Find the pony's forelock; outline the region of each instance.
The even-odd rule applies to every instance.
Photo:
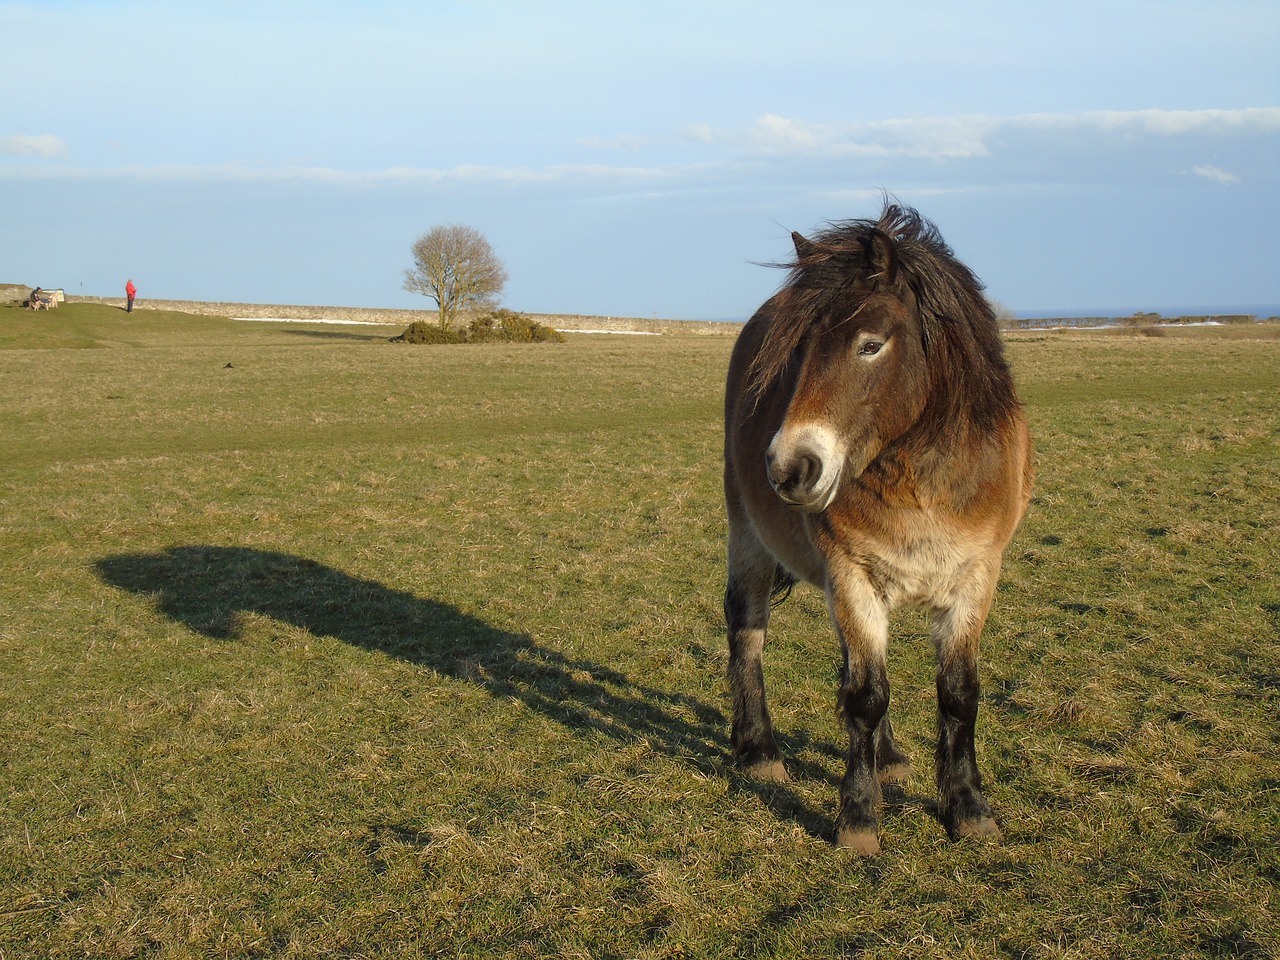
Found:
[[[780,265],[788,270],[788,277],[769,305],[765,332],[758,351],[747,371],[747,389],[758,397],[778,379],[813,326],[829,316],[832,307],[860,289],[868,293],[882,285],[907,286],[915,302],[925,351],[937,377],[950,376],[956,380],[947,391],[952,408],[958,403],[982,421],[997,420],[1017,405],[994,315],[978,278],[955,256],[935,226],[912,208],[888,201],[877,220],[860,219],[833,222],[810,239],[795,236],[796,256]]]

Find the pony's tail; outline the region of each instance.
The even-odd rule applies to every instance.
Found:
[[[777,607],[788,599],[798,579],[781,565],[776,565],[770,594],[771,606]]]

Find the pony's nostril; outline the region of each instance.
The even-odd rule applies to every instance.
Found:
[[[773,452],[766,454],[767,477],[774,489],[788,501],[806,500],[822,478],[823,463],[820,457],[810,452],[802,453],[794,458],[779,459]]]
[[[800,457],[796,466],[795,477],[795,486],[797,490],[806,492],[812,490],[821,474],[822,470],[822,465],[819,459],[811,455],[805,455]]]

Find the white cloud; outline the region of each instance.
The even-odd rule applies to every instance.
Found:
[[[823,127],[772,114],[766,114],[757,119],[755,124],[747,133],[749,139],[763,149],[807,152],[819,147],[829,139],[829,135]]]
[[[1001,116],[977,114],[936,117],[903,118],[859,123],[819,123],[767,113],[747,126],[717,128],[705,123],[685,125],[666,138],[627,135],[608,141],[593,141],[590,145],[637,149],[674,141],[746,155],[827,158],[903,158],[936,161],[988,158],[1001,151],[1003,141],[1012,137],[1096,137],[1135,140],[1194,136],[1217,137],[1241,134],[1265,134],[1280,131],[1280,108],[1194,110],[1089,111],[1077,113],[1042,113]]]
[[[1169,136],[1197,133],[1220,134],[1238,131],[1266,132],[1280,130],[1280,108],[1248,108],[1231,110],[1223,109],[1199,110],[1147,110],[1124,114],[1101,113],[1082,115],[1086,117],[1095,116],[1122,125],[1136,125],[1148,132]]]
[[[46,158],[52,158],[65,155],[66,147],[62,138],[54,135],[12,135],[8,136],[0,136],[0,155],[5,155]]]
[[[914,117],[855,123],[823,123],[769,113],[748,124],[718,127],[706,123],[684,126],[659,137],[627,134],[610,140],[583,140],[577,146],[623,148],[648,162],[614,164],[593,162],[511,166],[459,164],[448,167],[399,166],[360,171],[305,163],[124,166],[0,165],[0,180],[53,180],[160,182],[301,182],[355,189],[481,184],[500,186],[543,185],[605,185],[634,190],[638,185],[758,182],[784,161],[791,179],[809,178],[818,191],[868,185],[901,187],[907,181],[950,191],[975,187],[974,176],[1049,181],[1079,174],[1108,179],[1126,163],[1133,169],[1175,156],[1163,144],[1180,141],[1178,164],[1163,170],[1181,170],[1225,184],[1242,182],[1236,174],[1208,165],[1196,166],[1192,155],[1207,145],[1203,141],[1232,137],[1273,137],[1280,129],[1280,107],[1228,110],[1155,110]],[[0,137],[0,154],[47,158],[66,152],[59,137]],[[954,161],[982,161],[982,174],[970,167],[963,182],[937,182]]]
[[[1225,186],[1235,185],[1241,182],[1240,177],[1213,165],[1204,164],[1195,166],[1192,171],[1196,175],[1213,181]]]
[[[1172,137],[1196,134],[1218,136],[1234,133],[1266,133],[1280,130],[1280,107],[1260,108],[1185,110],[1088,111],[1070,114],[1028,114],[1005,117],[976,117],[972,119],[993,129],[1018,129],[1032,131],[1046,131],[1118,133]]]
[[[212,165],[134,165],[98,168],[80,167],[0,167],[0,180],[130,181],[135,182],[305,182],[357,188],[471,183],[504,186],[564,183],[639,183],[696,179],[724,167],[719,161],[688,164],[644,166],[614,166],[599,164],[562,164],[543,167],[503,167],[465,164],[447,168],[394,167],[370,171],[354,171],[307,165],[258,166],[235,163]]]
[[[836,158],[845,157],[908,157],[928,159],[951,159],[987,155],[988,149],[982,141],[981,130],[970,118],[940,118],[917,120],[897,120],[860,124],[831,124],[817,123],[765,113],[748,127],[717,129],[705,124],[685,126],[676,132],[677,139],[707,146],[718,146],[751,155],[780,155]]]

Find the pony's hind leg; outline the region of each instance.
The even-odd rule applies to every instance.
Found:
[[[876,767],[877,777],[882,785],[900,783],[908,778],[914,769],[909,758],[898,746],[894,736],[888,710],[887,710],[877,730]]]
[[[888,626],[887,611],[871,586],[858,574],[847,576],[841,585],[827,587],[832,618],[844,649],[844,665],[837,706],[848,733],[849,744],[846,770],[840,789],[841,806],[836,820],[836,844],[861,855],[879,854],[878,809],[881,799],[881,774],[878,754],[882,744],[889,746],[894,757],[900,757],[892,738],[892,729],[887,717],[889,694],[886,660]]]
[[[977,658],[978,640],[985,618],[986,604],[979,615],[962,619],[954,609],[935,616],[934,629],[937,658],[938,733],[936,768],[940,805],[944,824],[953,840],[970,837],[1000,839],[1001,833],[983,793],[976,757],[975,730],[980,690]]]
[[[748,775],[761,780],[781,782],[788,779],[776,742],[766,699],[763,671],[763,654],[770,611],[770,599],[776,576],[777,564],[752,537],[730,536],[729,575],[724,601],[729,650],[728,679],[733,705],[731,739],[737,763]]]

